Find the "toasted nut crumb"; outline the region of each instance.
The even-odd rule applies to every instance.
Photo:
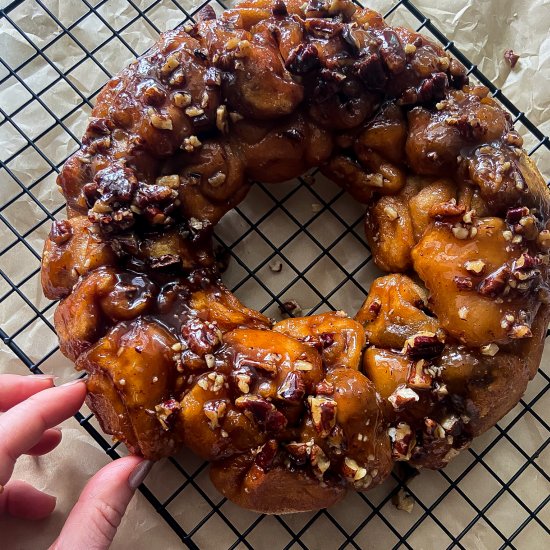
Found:
[[[269,268],[272,272],[277,273],[281,272],[283,265],[281,261],[277,259],[273,259],[269,264]]]
[[[207,366],[207,368],[211,369],[215,367],[215,356],[212,354],[205,354],[204,358]]]
[[[367,174],[366,178],[368,186],[369,185],[375,187],[383,187],[384,183],[384,179],[382,175],[383,174],[377,173],[373,174]]]
[[[481,260],[476,260],[474,261],[467,261],[464,263],[464,267],[468,272],[473,273],[478,275],[482,273],[485,267],[485,263]]]
[[[312,203],[311,205],[311,209],[313,213],[317,213],[321,211],[323,208],[323,206],[321,204],[317,203]]]
[[[396,220],[399,216],[398,213],[393,207],[389,206],[385,206],[384,208],[384,212],[387,217],[392,221]]]
[[[408,494],[401,488],[398,493],[392,497],[392,504],[399,510],[405,511],[410,514],[414,508],[414,501],[413,497]]]
[[[162,115],[158,113],[151,109],[149,112],[149,118],[152,126],[158,129],[167,130],[172,130],[173,126],[172,121],[169,115]]]
[[[469,234],[469,231],[465,228],[460,226],[456,226],[452,228],[452,232],[455,237],[460,240],[464,240],[468,238]]]
[[[481,347],[480,350],[483,355],[491,356],[491,357],[495,356],[498,352],[499,351],[499,347],[498,345],[494,343],[490,343]]]
[[[171,346],[171,349],[174,351],[181,351],[182,349],[182,345],[179,341]]]
[[[405,386],[399,386],[388,398],[388,400],[392,405],[394,409],[398,410],[410,403],[419,401],[419,397],[417,393],[413,390]]]
[[[236,375],[237,385],[239,389],[243,394],[247,394],[251,391],[249,386],[251,381],[251,377],[248,375],[240,373]]]
[[[540,232],[537,239],[538,243],[544,251],[550,249],[550,230],[546,229]]]
[[[177,107],[182,108],[188,107],[191,103],[192,102],[192,98],[191,94],[187,92],[181,93],[177,92],[179,93],[175,93],[173,97],[174,103]]]
[[[526,325],[515,325],[512,329],[510,335],[510,337],[516,339],[527,338],[532,336],[532,332],[530,328]]]
[[[448,57],[443,56],[438,59],[441,70],[444,71],[448,70],[450,65],[450,61]]]
[[[222,172],[218,172],[212,176],[208,179],[208,183],[213,187],[220,187],[226,180],[226,175]]]
[[[416,51],[416,46],[415,46],[412,44],[409,43],[405,45],[404,50],[407,55],[413,55]]]
[[[203,109],[195,106],[190,106],[192,107],[187,107],[185,110],[185,114],[186,114],[191,117],[196,117],[201,115],[205,112],[204,111]]]
[[[181,148],[188,152],[192,152],[197,148],[199,148],[202,144],[198,138],[194,135],[187,138],[185,138]]]
[[[229,132],[227,108],[225,105],[219,105],[216,111],[216,125],[219,131],[225,134]]]
[[[168,187],[172,189],[177,189],[180,185],[180,179],[178,175],[167,175],[165,176],[161,176],[156,179],[155,183],[158,185]]]
[[[458,311],[459,318],[463,320],[466,320],[468,316],[469,312],[469,311],[468,307],[464,306],[462,306]]]
[[[296,360],[294,363],[294,368],[301,371],[311,371],[313,368],[313,364],[310,362],[302,360]]]
[[[179,67],[180,63],[176,56],[177,55],[172,54],[167,57],[166,61],[160,70],[161,74],[161,75],[166,76],[172,72],[178,67]]]
[[[515,68],[516,65],[519,59],[519,55],[515,53],[512,49],[506,49],[504,53],[504,57],[505,61],[509,64],[512,69]]]

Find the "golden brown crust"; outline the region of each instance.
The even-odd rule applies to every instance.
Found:
[[[415,467],[440,468],[515,405],[538,367],[548,320],[549,193],[507,115],[482,87],[468,87],[463,67],[430,40],[405,28],[390,28],[377,13],[344,0],[333,2],[250,0],[216,18],[212,9],[202,11],[196,24],[162,34],[156,46],[105,85],[94,108],[81,148],[63,167],[58,182],[67,200],[69,219],[54,223],[43,253],[42,284],[48,298],[62,298],[54,317],[62,352],[88,373],[88,402],[105,431],[124,441],[132,452],[154,460],[174,453],[182,444],[212,463],[211,476],[217,489],[240,505],[260,512],[281,513],[318,509],[339,501],[348,489],[364,491],[385,481],[395,461],[406,460]],[[276,322],[240,303],[222,284],[212,244],[213,226],[245,197],[254,180],[275,183],[295,177],[315,166],[366,206],[365,231],[376,265],[392,273],[376,280],[354,321],[341,311]]]

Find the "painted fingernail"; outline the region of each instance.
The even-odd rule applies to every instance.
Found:
[[[133,490],[137,489],[144,480],[150,471],[153,465],[153,461],[145,460],[136,466],[129,476],[128,481],[129,487]]]
[[[82,383],[85,383],[85,380],[80,378],[64,383],[59,387],[65,387],[74,385]]]

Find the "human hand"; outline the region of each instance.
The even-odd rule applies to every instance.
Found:
[[[84,381],[77,381],[54,388],[52,377],[5,375],[0,375],[0,430],[0,515],[6,514],[24,519],[41,519],[52,513],[56,503],[56,498],[36,489],[24,481],[10,480],[17,459],[23,454],[43,455],[55,448],[61,440],[61,431],[54,426],[76,413],[83,403],[86,393]],[[62,531],[50,550],[74,550],[85,549],[101,550],[109,548],[124,513],[136,489],[150,470],[152,463],[135,456],[129,456],[112,462],[99,471],[86,485],[65,523]]]

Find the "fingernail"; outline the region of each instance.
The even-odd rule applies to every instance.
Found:
[[[145,460],[136,466],[129,476],[128,481],[129,487],[133,490],[137,489],[144,480],[150,471],[153,465],[153,461]]]
[[[75,385],[81,383],[85,383],[85,380],[80,378],[73,380],[65,383],[58,387],[65,387]]]
[[[58,379],[58,377],[54,375],[48,374],[34,374],[32,373],[25,376],[30,377],[34,378],[32,379],[46,380],[50,380],[54,381]]]

